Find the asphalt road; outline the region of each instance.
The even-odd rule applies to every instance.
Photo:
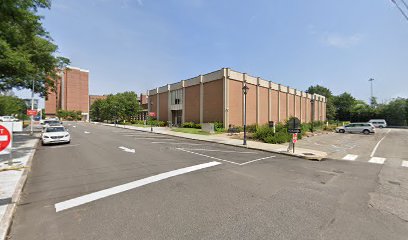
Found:
[[[397,165],[375,164],[364,161],[327,160],[320,163],[282,155],[129,130],[83,123],[66,123],[73,138],[71,144],[39,147],[35,155],[30,173],[9,234],[9,239],[314,239],[379,239],[406,240],[408,235],[408,168]],[[402,144],[389,146],[380,144],[376,152],[392,159],[406,158],[406,152],[395,153],[408,145]],[[394,138],[406,137],[396,134]],[[391,147],[394,155],[388,152]]]

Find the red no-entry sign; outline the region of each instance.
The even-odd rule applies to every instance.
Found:
[[[0,126],[0,153],[4,150],[10,146],[11,139],[11,135],[8,129],[1,125]]]

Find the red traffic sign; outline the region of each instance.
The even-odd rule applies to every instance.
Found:
[[[27,115],[30,116],[36,116],[37,114],[37,110],[27,110]]]
[[[297,133],[294,133],[292,137],[292,142],[295,143],[297,142]]]
[[[156,113],[154,112],[149,112],[149,116],[152,117],[156,117]]]
[[[1,152],[5,149],[10,145],[11,137],[11,135],[7,128],[3,127],[5,126],[0,125],[0,152]]]

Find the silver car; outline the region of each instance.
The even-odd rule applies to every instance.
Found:
[[[375,126],[370,123],[351,123],[349,124],[341,127],[337,127],[336,130],[336,132],[341,133],[347,133],[345,132],[352,133],[362,133],[366,134],[375,133]]]

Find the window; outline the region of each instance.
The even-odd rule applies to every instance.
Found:
[[[170,94],[171,105],[180,104],[182,104],[183,94],[183,93],[182,89],[178,89],[178,90],[171,91]]]

